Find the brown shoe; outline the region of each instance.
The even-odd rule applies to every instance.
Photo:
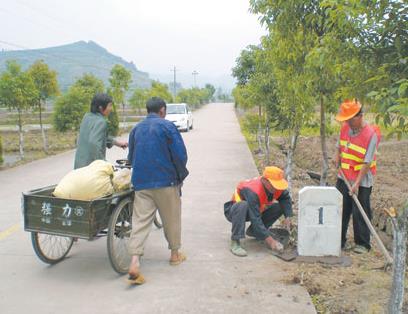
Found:
[[[186,260],[187,259],[186,255],[180,252],[178,254],[178,258],[175,260],[169,260],[169,264],[173,266],[179,265],[180,264]]]
[[[134,275],[130,274],[129,275],[127,279],[127,282],[132,285],[140,285],[145,283],[145,279],[143,275],[139,273],[138,275]]]

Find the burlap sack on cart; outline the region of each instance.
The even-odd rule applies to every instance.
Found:
[[[97,160],[85,167],[73,170],[63,177],[63,178],[56,187],[53,193],[54,196],[61,198],[80,200],[91,200],[111,194],[114,192],[112,181],[113,173],[113,166],[108,162],[101,160]]]
[[[126,168],[114,172],[114,175],[112,181],[115,192],[117,192],[125,190],[129,188],[131,183],[131,170]]]

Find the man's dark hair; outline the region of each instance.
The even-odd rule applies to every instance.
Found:
[[[160,109],[164,107],[166,108],[166,102],[162,99],[159,97],[153,97],[149,99],[146,104],[147,113],[159,113]]]
[[[96,93],[91,102],[90,111],[94,113],[100,113],[105,110],[109,103],[112,103],[112,98],[108,95],[104,93]]]

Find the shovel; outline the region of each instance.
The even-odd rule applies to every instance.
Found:
[[[383,243],[378,235],[375,230],[365,212],[355,193],[352,193],[352,197],[358,208],[371,233],[374,237],[382,252],[386,258],[387,262],[387,265],[392,265],[393,261],[392,257],[389,254]],[[349,191],[351,191],[351,186],[349,182],[346,178],[342,170],[343,169],[339,169],[340,174],[347,186]]]

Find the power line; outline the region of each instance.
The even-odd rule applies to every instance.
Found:
[[[66,22],[62,22],[58,19],[51,15],[47,14],[45,14],[45,9],[36,7],[33,7],[31,4],[29,5],[26,3],[22,1],[16,0],[13,1],[17,3],[18,3],[23,6],[24,6],[29,9],[36,12],[41,15],[56,22],[61,25],[67,25]],[[73,23],[72,19],[70,22],[69,20],[69,25],[72,25]],[[78,26],[77,24],[76,26]]]
[[[62,31],[67,35],[72,37],[73,35],[72,33],[67,31],[65,28],[61,27],[63,25],[73,25],[73,24],[79,27],[78,24],[76,24],[72,21],[67,22],[63,23],[54,17],[48,14],[44,14],[45,9],[42,9],[36,8],[23,2],[15,0],[15,2],[29,9],[30,10],[35,12],[41,16],[57,22],[60,26],[53,25],[48,25],[50,24],[45,25],[42,20],[39,24],[38,21],[36,21],[31,19],[12,12],[8,9],[0,8],[3,11],[13,15],[14,18],[18,17],[27,21],[35,25],[40,26],[44,28],[48,31],[55,29],[55,26],[59,28],[58,29]]]
[[[32,24],[39,26],[47,30],[50,30],[50,27],[45,25],[41,23],[36,22],[32,20],[31,19],[26,17],[20,16],[20,18],[27,21]],[[12,16],[16,16],[16,14],[11,11],[7,10],[9,9],[0,8],[0,11],[2,11],[7,14],[11,14]]]

